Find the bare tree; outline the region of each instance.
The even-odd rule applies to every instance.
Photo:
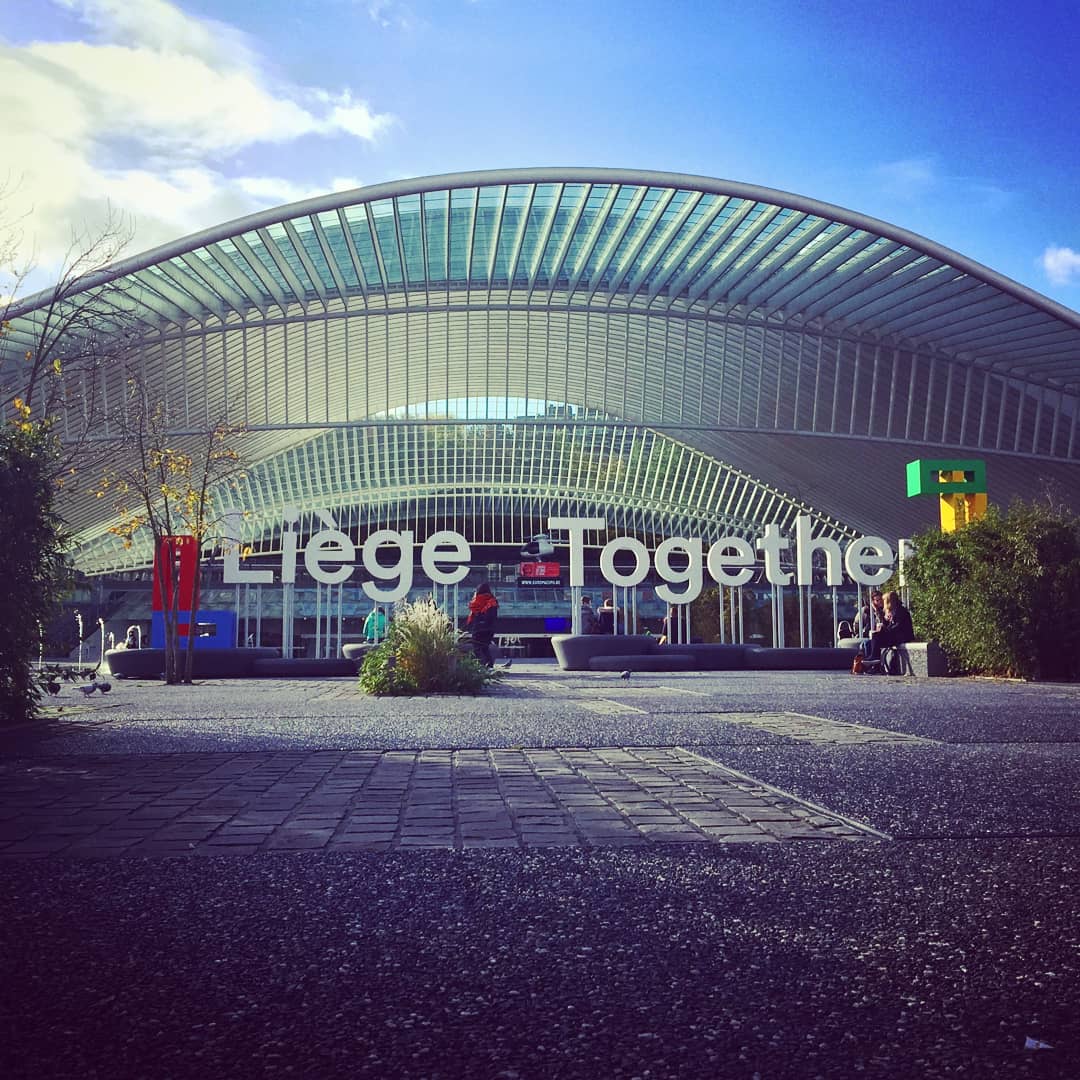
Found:
[[[131,223],[111,210],[99,230],[74,232],[57,282],[43,292],[21,297],[33,267],[16,261],[20,236],[17,223],[0,219],[0,321],[4,332],[0,342],[0,410],[11,416],[17,400],[62,436],[60,450],[54,461],[55,477],[70,476],[74,461],[82,457],[104,420],[101,371],[134,345],[142,331],[127,297],[127,279],[108,270],[131,239]],[[0,205],[6,192],[0,187]]]
[[[118,518],[110,530],[130,546],[136,533],[147,528],[152,535],[161,588],[165,629],[165,670],[167,683],[192,682],[195,621],[201,598],[201,552],[205,545],[222,542],[225,513],[217,497],[225,485],[239,477],[244,471],[237,445],[244,430],[220,421],[196,432],[176,435],[167,407],[152,398],[139,376],[130,372],[127,381],[128,397],[115,422],[122,428],[121,449],[104,467],[98,496],[111,498]],[[174,555],[179,542],[195,545],[195,567],[189,591],[185,594]],[[190,613],[186,652],[181,656],[179,626],[181,612]]]

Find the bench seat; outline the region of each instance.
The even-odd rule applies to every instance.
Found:
[[[667,653],[612,655],[595,656],[589,659],[587,668],[594,671],[624,671],[641,672],[648,671],[671,672],[699,670],[693,657],[673,650]]]

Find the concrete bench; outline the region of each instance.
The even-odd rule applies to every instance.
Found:
[[[901,670],[897,674],[913,675],[917,677],[943,677],[948,675],[947,658],[936,641],[907,643],[891,647],[899,658]]]
[[[372,643],[366,642],[349,643],[342,646],[342,651],[343,657],[353,665],[354,670],[359,670],[367,653],[376,648],[375,644]]]
[[[279,649],[269,647],[240,647],[219,649],[194,649],[192,675],[196,678],[247,678],[253,675],[257,661],[280,658]],[[107,650],[105,657],[106,664],[115,678],[159,679],[165,668],[165,650],[161,648]],[[182,648],[178,658],[181,664],[186,662],[186,649]]]
[[[649,655],[658,647],[654,639],[644,636],[588,635],[554,635],[551,640],[555,655],[562,670],[590,670],[590,662],[594,657],[613,656],[624,657]]]
[[[252,673],[254,677],[293,678],[325,678],[356,675],[356,665],[347,658],[274,658],[257,660],[253,666]]]
[[[694,670],[698,671],[759,670],[843,670],[851,668],[852,656],[851,650],[827,647],[782,649],[768,648],[755,645],[708,643],[659,645],[654,638],[642,635],[557,635],[552,638],[553,649],[562,670]]]
[[[752,647],[746,654],[746,668],[752,670],[822,671],[839,670],[850,670],[854,658],[850,649],[823,647],[793,648]]]
[[[601,671],[627,671],[639,672],[648,671],[667,672],[690,671],[699,670],[693,657],[673,650],[667,653],[593,656],[588,662],[588,670]]]

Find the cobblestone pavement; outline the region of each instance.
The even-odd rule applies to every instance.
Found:
[[[677,843],[768,843],[799,839],[857,839],[870,833],[680,748],[277,752],[236,754],[160,755],[131,760],[106,757],[0,765],[0,856],[235,855],[265,851],[568,846],[618,846]]]
[[[296,1075],[329,1080],[716,1080],[1038,1078],[1080,1076],[1080,944],[1075,899],[1080,870],[1080,686],[774,672],[599,675],[516,661],[504,684],[478,698],[369,699],[348,679],[207,681],[188,688],[116,681],[107,697],[64,687],[44,724],[0,731],[0,1073],[4,1080],[258,1080]],[[1054,1049],[1026,1051],[1030,1038]]]

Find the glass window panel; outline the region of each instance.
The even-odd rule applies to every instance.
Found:
[[[498,206],[491,204],[490,196],[486,202],[482,198],[476,212],[476,220],[473,237],[473,245],[471,263],[471,281],[476,282],[486,282],[495,229],[498,227],[499,215]],[[481,196],[485,195],[482,189]]]
[[[428,253],[428,274],[431,281],[445,281],[447,277],[447,245],[446,240],[449,191],[425,193],[422,198]]]
[[[398,243],[393,211],[393,200],[381,200],[370,205],[380,255],[387,279],[387,284],[396,285],[403,283],[403,273],[398,250]]]
[[[345,207],[345,215],[350,227],[355,248],[369,286],[377,287],[383,283],[375,254],[374,245],[364,205]]]
[[[310,217],[296,219],[293,223],[294,227],[306,254],[314,266],[325,290],[332,291],[336,289],[336,282],[324,255]]]
[[[269,301],[271,295],[230,239],[224,239],[208,250],[208,254],[215,256],[215,261],[226,261],[236,274],[248,282],[251,289],[257,295]]]
[[[469,190],[456,190],[451,193],[451,215],[449,235],[449,276],[451,281],[462,283],[466,281],[468,273],[473,215],[473,192]]]
[[[572,219],[585,196],[586,186],[579,184],[567,184],[563,191],[556,214],[551,236],[543,256],[539,276],[545,283],[550,283],[557,259],[562,249],[567,230]]]
[[[291,294],[294,289],[288,284],[266,249],[262,239],[255,232],[243,234],[243,238],[260,264],[277,284],[284,293]]]
[[[409,280],[414,283],[424,283],[427,277],[424,256],[423,222],[421,215],[421,200],[419,194],[398,198],[398,217],[407,272]]]
[[[332,211],[319,214],[318,219],[335,260],[339,272],[349,288],[359,288],[359,281],[338,215]]]
[[[296,276],[304,292],[309,294],[315,292],[314,286],[283,224],[277,222],[267,227],[266,231],[275,242],[279,253]]]

